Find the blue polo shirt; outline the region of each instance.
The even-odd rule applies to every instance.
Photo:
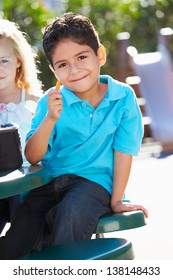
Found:
[[[50,137],[47,152],[41,162],[50,167],[54,177],[64,174],[75,174],[84,177],[101,185],[111,193],[113,179],[114,149],[124,153],[132,155],[137,155],[139,151],[143,134],[143,128],[141,114],[135,95],[131,87],[115,80],[108,75],[100,76],[100,81],[104,83],[108,83],[108,90],[104,98],[97,108],[92,107],[87,100],[82,100],[71,91],[63,86],[61,86],[61,91],[63,103],[63,108],[60,117],[57,121]],[[31,129],[27,135],[27,139],[33,134],[47,113],[47,91],[38,103],[35,115],[32,120],[31,125]]]

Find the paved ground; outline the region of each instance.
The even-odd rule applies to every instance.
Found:
[[[147,220],[147,225],[140,228],[117,233],[112,233],[108,236],[119,236],[124,237],[131,241],[133,245],[135,253],[135,260],[173,260],[173,201],[172,197],[173,191],[173,154],[164,158],[140,157],[134,160],[131,174],[127,189],[127,194],[132,202],[139,203],[145,206],[149,212],[149,217]]]

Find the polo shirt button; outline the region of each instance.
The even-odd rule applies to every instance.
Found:
[[[93,118],[93,114],[90,114],[90,118]]]
[[[85,104],[83,101],[82,106],[86,106],[86,102]]]

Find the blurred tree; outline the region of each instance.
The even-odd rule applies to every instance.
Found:
[[[30,39],[30,43],[36,48],[37,48],[41,63],[40,68],[42,73],[40,75],[44,85],[44,89],[47,89],[55,83],[55,78],[49,69],[48,64],[42,52],[42,35],[43,27],[47,25],[53,17],[59,16],[59,11],[67,12],[70,11],[80,13],[90,18],[99,33],[101,41],[105,46],[107,51],[107,62],[101,71],[115,77],[117,68],[117,44],[116,35],[120,32],[129,32],[130,34],[129,44],[133,45],[137,48],[139,52],[144,52],[156,50],[157,40],[157,32],[164,27],[172,27],[173,19],[173,0],[87,0],[62,0],[61,8],[56,11],[50,11],[43,6],[44,0],[16,0],[15,2],[12,0],[4,0],[2,6],[4,16],[18,23],[23,31],[27,33]],[[170,44],[170,48],[173,54],[173,35]]]
[[[108,54],[106,67],[103,67],[103,71],[114,76],[116,75],[117,48],[116,41],[116,34],[120,32],[130,32],[130,38],[129,43],[137,48],[139,52],[144,52],[156,50],[157,40],[157,34],[161,27],[172,27],[173,19],[173,0],[94,0],[67,0],[63,1],[64,7],[64,11],[69,11],[81,13],[91,19],[91,20],[97,28],[102,42],[105,46]],[[173,54],[173,38],[170,43],[170,48]]]

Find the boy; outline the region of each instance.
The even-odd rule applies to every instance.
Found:
[[[10,244],[10,258],[15,258],[39,248],[44,234],[45,224],[51,230],[51,244],[57,244],[75,241],[75,240],[90,239],[100,217],[110,211],[117,212],[129,211],[142,209],[147,217],[147,211],[143,206],[123,204],[122,200],[129,177],[133,155],[138,155],[143,134],[141,115],[134,93],[130,87],[115,80],[108,76],[100,76],[100,67],[106,63],[105,49],[100,43],[97,33],[89,19],[77,14],[67,13],[53,22],[45,31],[43,38],[43,45],[44,51],[53,72],[62,85],[60,89],[52,88],[39,100],[36,112],[31,124],[31,129],[28,133],[25,151],[26,158],[32,165],[40,161],[51,168],[54,179],[48,184],[30,192],[19,210],[15,220],[4,241],[0,243],[0,252],[5,247],[4,254],[0,253],[5,259],[5,250],[7,253],[8,240],[10,236],[15,236],[13,244]]]

